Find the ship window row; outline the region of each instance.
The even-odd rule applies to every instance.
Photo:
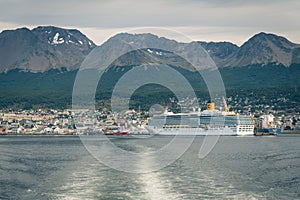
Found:
[[[150,121],[151,124],[156,125],[165,125],[163,124],[169,125],[186,124],[191,126],[200,125],[198,124],[203,125],[207,124],[212,125],[218,125],[222,126],[223,125],[227,126],[240,125],[252,125],[253,123],[251,117],[247,117],[243,116],[243,117],[234,116],[228,117],[229,116],[223,117],[216,117],[206,116],[187,118],[182,118],[179,116],[168,116],[165,118],[155,118]]]
[[[253,131],[253,129],[251,128],[239,128],[239,132],[246,132]]]

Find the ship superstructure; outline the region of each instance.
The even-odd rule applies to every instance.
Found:
[[[275,118],[273,114],[265,114],[267,115],[262,115],[259,119],[258,124],[258,128],[256,133],[254,134],[259,135],[276,135],[281,133],[281,128],[279,128],[277,124],[275,122]]]

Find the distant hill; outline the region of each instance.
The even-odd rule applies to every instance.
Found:
[[[6,73],[0,73],[0,108],[5,107],[25,108],[42,107],[63,108],[71,105],[72,101],[72,93],[74,81],[78,70],[70,71],[66,71],[56,69],[41,73],[24,72],[17,70],[12,70]],[[266,102],[270,98],[280,98],[284,97],[296,102],[300,102],[300,83],[299,79],[300,75],[300,65],[293,65],[288,68],[282,65],[270,65],[262,67],[259,65],[254,65],[247,67],[231,67],[221,68],[220,71],[228,95],[237,95],[242,98],[246,98],[250,93],[256,97],[256,99],[267,98]],[[112,67],[103,76],[101,82],[101,88],[98,86],[96,97],[98,99],[109,99],[111,94],[112,89],[121,76],[133,67]],[[183,74],[195,89],[197,95],[205,99],[209,98],[208,92],[205,83],[199,74],[183,68],[174,67],[174,69]],[[139,96],[147,98],[140,98],[144,101],[151,102],[154,98],[163,99],[171,94],[166,94],[166,91],[156,86],[152,86],[140,91]],[[292,94],[293,98],[287,96]],[[176,84],[176,80],[172,81]],[[292,99],[295,97],[299,99]]]
[[[73,70],[78,68],[85,57],[96,45],[83,34],[79,31],[74,29],[66,29],[50,26],[41,26],[30,30],[27,28],[22,28],[14,30],[7,30],[0,33],[0,73],[14,69],[21,69],[22,71],[39,72],[44,72],[53,69],[59,69],[63,67],[69,70]]]
[[[240,48],[236,45],[229,42],[207,42],[201,41],[199,42],[198,42],[209,54],[217,65],[218,67],[222,67],[223,66],[227,63],[229,59],[235,55],[239,49]]]
[[[274,34],[268,34],[264,32],[257,34],[251,38],[246,42],[230,57],[227,60],[222,67],[229,66],[247,66],[251,65],[256,64],[266,65],[272,63],[279,65],[283,65],[287,67],[291,66],[293,64],[300,64],[300,44],[295,44],[291,42],[285,38]]]

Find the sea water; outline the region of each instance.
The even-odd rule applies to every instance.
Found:
[[[129,173],[116,170],[109,167],[97,160],[86,150],[79,137],[73,136],[0,136],[0,199],[156,199],[205,199],[209,198],[216,199],[300,199],[300,135],[282,135],[275,137],[220,137],[212,151],[203,159],[199,159],[199,150],[205,137],[196,137],[190,147],[181,157],[162,169],[148,173]],[[170,137],[162,137],[158,136],[147,138],[139,138],[122,136],[109,139],[118,147],[128,151],[139,152],[165,145],[170,141]]]

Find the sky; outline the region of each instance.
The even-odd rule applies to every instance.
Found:
[[[101,44],[110,37],[120,32],[150,32],[173,39],[184,42],[188,42],[192,40],[207,41],[227,41],[232,42],[238,45],[242,44],[255,34],[261,32],[274,33],[286,37],[293,42],[300,43],[300,25],[299,21],[300,17],[300,0],[254,0],[250,1],[238,0],[129,0],[53,0],[49,1],[45,0],[0,0],[0,31],[8,29],[13,29],[21,27],[27,27],[32,28],[42,25],[50,25],[68,28],[75,28],[80,30],[97,44]]]

